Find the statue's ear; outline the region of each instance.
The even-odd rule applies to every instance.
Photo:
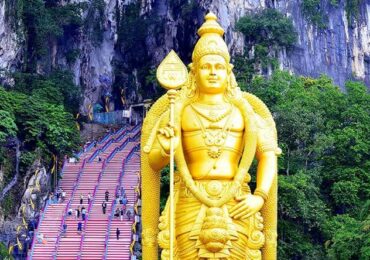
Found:
[[[234,68],[234,65],[230,63],[229,63],[227,72],[228,72],[229,75],[231,73],[233,68]]]

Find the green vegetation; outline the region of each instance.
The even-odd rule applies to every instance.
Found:
[[[14,214],[15,213],[14,211],[15,209],[13,203],[14,205],[15,198],[13,194],[14,193],[8,193],[1,202],[1,207],[4,213],[4,216],[10,216]]]
[[[368,232],[370,225],[369,205],[370,189],[370,131],[370,95],[364,85],[358,82],[350,82],[346,84],[347,94],[341,92],[328,78],[323,76],[317,79],[299,77],[278,71],[268,81],[259,76],[249,84],[239,83],[243,89],[255,94],[265,102],[272,112],[276,121],[279,137],[279,144],[283,151],[279,165],[279,259],[367,259],[370,251]]]
[[[118,33],[118,41],[121,42],[125,52],[134,52],[138,56],[145,56],[145,48],[139,48],[144,43],[148,28],[149,24],[149,21],[140,16],[140,3],[132,3],[126,6],[125,6],[121,16]]]
[[[250,82],[254,74],[256,74],[260,69],[265,70],[269,67],[272,69],[276,69],[278,64],[276,55],[279,50],[283,48],[291,48],[297,40],[297,36],[291,20],[274,9],[266,9],[258,13],[242,17],[236,24],[236,30],[242,32],[245,37],[245,56],[236,56],[233,61],[235,68],[235,73],[239,80]]]
[[[79,94],[77,87],[73,85],[71,74],[57,70],[48,77],[45,77],[31,74],[19,73],[15,74],[15,85],[13,89],[9,90],[0,87],[0,111],[5,110],[9,116],[8,121],[15,123],[12,128],[8,127],[9,135],[14,135],[17,128],[18,130],[17,135],[24,143],[25,148],[30,151],[40,149],[42,155],[50,155],[53,153],[59,155],[69,153],[76,148],[78,141],[78,132],[75,125],[72,113],[78,112]]]
[[[358,17],[360,10],[360,5],[362,4],[363,0],[346,0],[346,3],[345,7],[348,23],[351,25],[353,22],[354,19],[355,21]]]
[[[325,29],[327,25],[326,24],[325,20],[327,19],[323,12],[321,0],[303,0],[302,5],[301,3],[302,11],[303,13],[312,24],[322,29]],[[336,5],[334,4],[332,0],[330,3],[334,6]]]
[[[78,49],[72,49],[68,51],[67,51],[65,55],[67,63],[69,64],[73,64],[76,61],[80,54],[80,50]]]
[[[340,2],[337,0],[324,1],[318,0],[304,0],[301,4],[302,12],[312,24],[316,26],[321,29],[325,29],[327,26],[326,21],[327,23],[327,17],[324,13],[323,7],[324,7],[327,1],[328,1],[331,6],[337,8]],[[348,24],[352,25],[354,20],[357,20],[359,15],[360,10],[360,6],[363,2],[363,0],[345,0],[345,8]]]
[[[0,243],[0,259],[7,260],[13,260],[14,258],[10,255],[9,255],[7,247],[2,243]]]
[[[21,11],[21,15],[26,37],[27,49],[27,70],[31,72],[36,71],[36,62],[47,54],[50,54],[51,45],[56,44],[57,40],[63,37],[73,36],[79,34],[78,29],[82,26],[83,22],[80,12],[86,8],[86,3],[77,3],[62,5],[58,5],[59,1],[27,0],[16,0],[23,2]]]
[[[18,130],[16,125],[14,116],[7,111],[3,110],[0,110],[0,143],[4,143],[5,142],[7,137],[9,137],[16,136],[17,130]]]

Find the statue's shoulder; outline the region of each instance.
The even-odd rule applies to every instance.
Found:
[[[275,123],[272,115],[270,111],[264,102],[256,96],[250,93],[246,92],[242,92],[243,97],[250,105],[255,113],[255,123],[256,121],[258,131],[257,136],[257,153],[268,151],[277,151],[277,133]]]
[[[256,114],[263,119],[266,120],[270,121],[271,119],[273,122],[273,118],[272,115],[270,111],[266,105],[261,99],[254,95],[248,92],[243,91],[242,93],[242,97],[250,104]]]

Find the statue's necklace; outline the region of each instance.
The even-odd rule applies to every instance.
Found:
[[[195,109],[193,105],[191,105],[192,108],[195,113],[195,117],[197,120],[201,128],[202,134],[205,144],[208,148],[208,154],[211,158],[215,159],[219,158],[222,152],[222,147],[224,144],[229,131],[230,131],[228,122],[229,122],[231,117],[231,113],[233,110],[233,106],[230,107],[226,112],[222,114],[222,118],[218,119],[218,121],[214,121],[210,120],[209,121],[213,122],[217,122],[222,120],[224,118],[229,114],[230,114],[225,123],[223,128],[221,129],[214,129],[214,127],[210,128],[205,128],[201,120],[198,115],[199,114],[207,119],[208,118],[204,116]]]
[[[218,122],[225,118],[226,116],[230,114],[232,110],[232,106],[228,106],[226,110],[226,111],[221,114],[216,110],[220,110],[225,108],[225,106],[212,106],[201,104],[191,104],[192,109],[198,114],[205,118],[206,119],[211,122]],[[199,106],[204,106],[202,107],[209,111],[207,115],[202,109],[198,108],[198,106]]]

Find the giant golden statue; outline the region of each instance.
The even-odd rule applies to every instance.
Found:
[[[215,14],[209,13],[205,18],[205,22],[198,31],[200,38],[193,51],[188,78],[179,91],[171,90],[174,118],[170,123],[170,101],[166,95],[162,96],[152,107],[144,121],[142,133],[142,240],[143,260],[154,260],[158,258],[158,243],[162,250],[160,258],[185,260],[190,259],[276,259],[277,235],[277,156],[281,151],[278,147],[275,125],[270,112],[261,100],[251,94],[243,92],[238,88],[232,69],[229,52],[223,38],[224,31],[217,22]],[[159,217],[160,170],[169,163],[172,145],[174,152],[174,156],[177,168],[174,177],[172,220],[169,201]],[[252,178],[248,172],[251,164],[255,156],[258,162],[256,183],[256,189],[252,192],[248,184]],[[176,70],[181,70],[175,56],[170,59],[163,70],[175,70],[172,79],[176,81]],[[173,251],[170,253],[170,236],[173,240]],[[171,236],[170,223],[173,223],[174,229]]]

